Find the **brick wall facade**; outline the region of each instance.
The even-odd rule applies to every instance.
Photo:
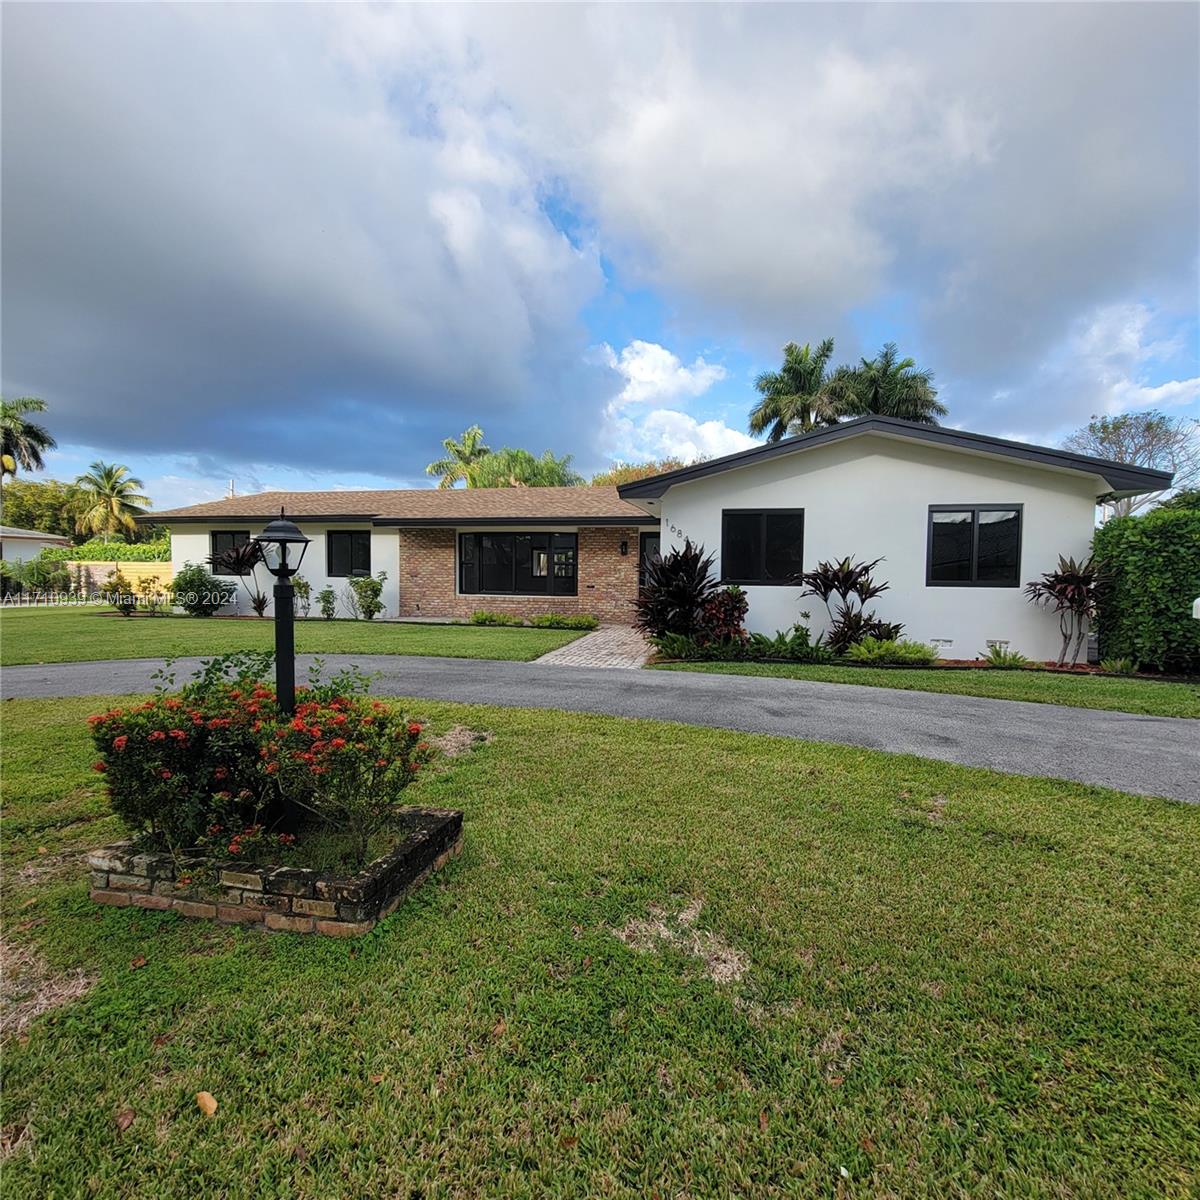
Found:
[[[578,595],[570,596],[457,595],[457,530],[446,528],[400,529],[400,578],[399,615],[466,619],[477,610],[497,611],[527,617],[549,613],[594,615],[606,624],[631,624],[637,591],[640,533],[639,527],[582,526],[578,528]],[[620,543],[627,542],[628,555],[620,556]]]

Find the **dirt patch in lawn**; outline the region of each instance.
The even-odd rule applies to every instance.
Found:
[[[463,725],[454,725],[442,735],[428,738],[429,743],[447,757],[459,757],[472,751],[480,746],[491,742],[493,737],[492,732],[473,730]]]
[[[716,983],[723,984],[740,980],[750,966],[750,957],[714,932],[695,928],[703,904],[702,900],[692,899],[674,913],[652,905],[647,918],[632,918],[622,927],[612,931],[619,940],[637,951],[654,951],[665,947],[675,949],[702,962],[706,974]]]
[[[0,942],[0,1037],[20,1036],[31,1022],[44,1013],[81,997],[95,984],[96,978],[79,969],[63,975],[55,975],[32,946],[7,940]]]

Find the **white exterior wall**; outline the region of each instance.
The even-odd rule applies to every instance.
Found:
[[[332,586],[339,596],[338,617],[350,616],[340,599],[348,581],[345,577],[327,577],[326,533],[330,531],[369,530],[371,534],[371,575],[377,575],[382,569],[387,575],[381,598],[386,608],[380,617],[397,616],[399,604],[399,536],[396,528],[374,528],[367,523],[319,525],[298,522],[303,533],[311,539],[299,574],[312,585],[312,615],[319,615],[315,595],[327,586]],[[208,569],[206,561],[210,555],[210,535],[213,530],[248,529],[252,536],[263,528],[265,522],[244,522],[230,521],[212,525],[180,525],[171,530],[172,565],[176,574],[187,562],[199,564]],[[228,614],[252,614],[244,583],[232,578],[238,585],[237,601],[221,610]],[[260,565],[256,570],[259,586],[270,596],[275,581],[265,567]]]
[[[1097,478],[877,435],[863,435],[671,487],[662,500],[662,545],[676,548],[688,537],[714,555],[719,574],[723,508],[804,508],[805,514],[803,561],[807,570],[823,560],[885,558],[874,574],[891,588],[867,605],[883,619],[904,622],[903,638],[927,642],[934,638],[953,639],[943,657],[972,658],[985,652],[988,639],[1006,639],[1012,648],[1036,660],[1056,659],[1061,641],[1057,617],[1025,600],[1023,585],[1056,565],[1059,554],[1087,557],[1093,531],[1096,495],[1107,487]],[[925,584],[929,505],[1022,504],[1021,587],[930,587]],[[768,634],[791,627],[808,610],[814,635],[829,624],[824,604],[795,586],[747,586],[749,630]]]
[[[10,562],[23,562],[37,558],[43,549],[50,547],[61,547],[66,544],[62,539],[49,537],[45,539],[39,539],[9,536],[0,539],[3,559]]]

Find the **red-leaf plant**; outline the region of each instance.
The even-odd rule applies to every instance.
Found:
[[[1039,604],[1058,614],[1063,641],[1057,664],[1061,668],[1072,645],[1071,666],[1075,666],[1086,635],[1089,621],[1095,616],[1097,604],[1097,586],[1100,581],[1100,575],[1092,558],[1078,563],[1073,557],[1059,556],[1057,569],[1043,574],[1041,579],[1027,584],[1025,593],[1030,602]]]

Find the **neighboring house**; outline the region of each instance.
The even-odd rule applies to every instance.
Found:
[[[941,640],[944,657],[973,658],[997,640],[1039,661],[1057,657],[1060,641],[1057,618],[1025,600],[1023,585],[1055,567],[1060,554],[1086,559],[1094,529],[1096,499],[1103,494],[1134,495],[1170,486],[1169,474],[1001,439],[881,417],[867,417],[619,487],[620,496],[661,521],[664,548],[681,546],[687,537],[713,554],[720,579],[744,587],[749,597],[748,628],[767,633],[792,626],[806,610],[815,633],[829,623],[824,605],[791,582],[795,574],[824,560],[882,558],[875,576],[891,587],[869,605],[884,619],[905,623],[904,636],[921,641]]]
[[[70,546],[71,542],[68,538],[48,533],[5,526],[0,525],[0,560],[12,562],[21,562],[37,558],[41,551],[48,547]]]
[[[315,593],[330,585],[341,595],[352,575],[387,573],[382,598],[389,616],[462,619],[483,608],[527,617],[547,613],[591,613],[606,622],[630,622],[637,589],[639,554],[657,550],[657,540],[642,538],[643,532],[657,533],[658,519],[619,498],[614,487],[268,492],[155,513],[145,519],[170,526],[173,571],[189,562],[203,564],[213,555],[250,538],[283,510],[311,540],[300,571]],[[270,575],[260,566],[258,578],[269,593]],[[239,590],[239,611],[249,611],[243,588]]]

